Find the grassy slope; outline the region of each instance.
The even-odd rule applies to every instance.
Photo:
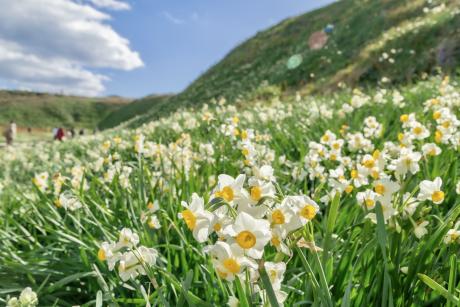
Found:
[[[142,115],[148,110],[152,108],[155,104],[164,102],[169,99],[170,95],[152,95],[133,102],[113,111],[106,116],[103,120],[98,123],[98,128],[104,129],[111,128],[121,123],[131,119],[137,116]]]
[[[211,68],[194,82],[183,92],[167,100],[155,103],[146,111],[146,115],[135,121],[134,125],[145,122],[175,110],[180,107],[198,105],[222,96],[233,102],[241,97],[248,100],[267,90],[260,85],[266,80],[271,85],[275,85],[277,92],[289,90],[301,90],[305,92],[331,90],[341,82],[353,85],[374,84],[383,77],[389,78],[395,83],[410,82],[423,72],[432,72],[440,64],[438,53],[439,48],[444,45],[449,46],[449,66],[456,66],[455,55],[460,48],[460,18],[449,16],[453,8],[458,8],[458,3],[450,0],[442,1],[452,8],[439,15],[426,14],[422,11],[427,4],[425,0],[387,0],[383,1],[357,0],[344,0],[312,12],[288,19],[273,27],[256,35],[233,50],[220,62]],[[308,39],[313,32],[323,29],[328,24],[333,24],[335,28],[326,47],[321,50],[311,51],[308,46]],[[293,54],[301,54],[303,58],[302,64],[294,70],[287,70],[286,63]],[[389,53],[395,60],[394,64],[378,61],[383,51]],[[399,29],[412,29],[397,36]],[[390,53],[393,47],[397,48],[395,54]],[[432,7],[442,2],[433,1]],[[423,24],[435,20],[436,24]]]
[[[12,120],[16,121],[19,126],[29,127],[38,127],[43,128],[57,126],[71,127],[94,128],[100,120],[116,109],[130,101],[116,97],[100,98],[90,98],[39,93],[15,91],[0,91],[0,125],[4,124]]]

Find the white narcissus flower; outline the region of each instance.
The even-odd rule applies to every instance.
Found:
[[[55,203],[59,206],[57,207],[62,207],[67,210],[74,211],[82,207],[81,203],[75,196],[70,193],[62,193],[59,197],[58,202]]]
[[[418,197],[418,199],[422,201],[425,200],[430,200],[434,203],[437,204],[441,204],[444,200],[445,195],[443,191],[441,191],[442,181],[441,177],[437,177],[434,181],[425,180],[420,183],[420,191]]]
[[[117,249],[117,247],[115,243],[103,242],[101,245],[97,255],[99,260],[102,261],[107,261],[108,267],[110,271],[114,268],[117,261],[121,259],[121,254]]]
[[[391,199],[391,196],[400,189],[400,185],[396,182],[394,182],[389,179],[384,179],[380,180],[374,181],[374,190],[379,196],[377,197],[387,199]]]
[[[147,206],[147,210],[148,209],[150,213],[153,213],[159,210],[160,209],[159,202],[158,200],[154,200],[152,203],[152,201],[148,202]]]
[[[131,248],[136,246],[139,242],[139,236],[129,228],[123,228],[120,232],[119,236],[119,240],[117,244],[117,249],[119,249],[125,247]]]
[[[358,192],[356,196],[358,203],[362,206],[370,210],[374,208],[376,203],[376,200],[379,194],[376,193],[371,190],[367,190],[363,192]]]
[[[296,214],[295,207],[294,208],[290,206],[288,201],[283,201],[282,203],[275,206],[268,215],[268,219],[273,227],[279,227],[284,229],[288,232],[292,231],[301,227],[302,225],[300,218],[298,214]]]
[[[418,152],[414,152],[409,149],[403,149],[399,158],[395,161],[392,167],[395,171],[396,177],[400,178],[409,172],[412,174],[416,174],[420,169],[419,162],[421,158],[421,154]]]
[[[227,304],[230,307],[239,307],[239,300],[234,296],[229,296],[229,298]]]
[[[424,156],[427,157],[431,156],[431,157],[439,155],[441,152],[441,148],[436,145],[437,144],[431,143],[427,143],[422,146],[422,151]]]
[[[258,168],[259,167],[254,167],[253,170],[253,172],[256,178],[261,180],[270,181],[274,181],[276,180],[273,174],[274,174],[274,170],[272,166],[268,165],[263,165],[262,167]]]
[[[270,279],[272,286],[274,290],[278,290],[281,289],[281,283],[284,278],[284,274],[286,270],[286,264],[283,262],[277,262],[279,263],[271,262],[265,262],[264,265],[266,272]]]
[[[282,204],[288,205],[293,208],[296,213],[297,217],[299,219],[302,226],[306,224],[310,221],[314,219],[316,215],[319,211],[319,205],[309,197],[304,195],[299,196],[288,196],[283,200]],[[294,218],[292,218],[290,222],[296,226],[298,220]]]
[[[406,218],[412,216],[415,212],[417,208],[420,203],[416,198],[410,196],[412,195],[408,192],[406,192],[403,196],[403,204],[405,204],[404,208],[403,209],[403,217]]]
[[[204,209],[204,200],[195,193],[194,192],[192,196],[192,200],[189,205],[183,201],[182,205],[185,209],[178,214],[179,218],[182,218],[185,222],[187,226],[193,233],[194,239],[201,243],[207,240],[208,236],[212,232],[213,228],[213,224],[215,219],[214,215],[210,212]]]
[[[258,203],[262,198],[267,197],[274,197],[276,192],[274,185],[270,182],[264,182],[264,181],[253,178],[252,178],[248,181],[249,187],[250,185],[249,194],[249,200],[251,205],[254,205]]]
[[[422,140],[426,138],[430,135],[429,131],[426,127],[421,124],[417,122],[415,122],[412,127],[411,132],[413,137],[418,140]]]
[[[241,274],[247,266],[253,269],[257,269],[257,263],[253,260],[245,256],[243,250],[235,243],[231,245],[227,243],[222,241],[218,241],[215,245],[209,246],[204,250],[212,256],[212,262],[215,268],[217,273],[220,277],[229,281],[233,281],[237,275]]]
[[[135,278],[139,275],[146,275],[145,266],[153,265],[156,261],[158,253],[155,249],[142,246],[138,248],[138,249],[124,253],[121,257],[118,269],[120,277],[124,282],[132,278]]]
[[[454,229],[450,229],[444,237],[443,242],[446,244],[459,243],[460,245],[460,230]]]
[[[414,227],[414,232],[415,236],[419,239],[421,238],[428,233],[428,230],[426,228],[429,223],[428,221],[423,221],[419,223]]]
[[[255,259],[261,259],[263,254],[265,245],[270,241],[271,237],[270,226],[268,221],[263,219],[257,219],[244,212],[240,212],[237,216],[233,225],[227,226],[224,230],[224,234],[234,238],[237,244],[245,253],[247,255]]]
[[[38,305],[38,298],[36,293],[29,287],[25,288],[25,290],[24,288],[19,297],[19,299],[15,297],[11,298],[7,303],[7,307],[33,307]]]
[[[47,189],[48,185],[48,180],[49,176],[48,172],[42,172],[42,173],[35,175],[35,176],[32,180],[34,184],[39,190],[43,192]]]
[[[290,256],[293,254],[285,242],[284,241],[288,234],[287,230],[284,228],[278,226],[276,226],[271,229],[272,234],[270,242],[272,246],[274,246],[278,252],[284,253],[285,255]]]
[[[144,135],[140,134],[137,134],[134,138],[135,143],[134,145],[134,149],[136,153],[141,154],[143,153],[144,149],[144,142],[145,138]]]
[[[232,205],[242,199],[243,193],[243,187],[245,180],[246,176],[242,174],[234,178],[230,176],[225,174],[218,175],[218,180],[217,189],[213,196],[221,198],[227,202]]]
[[[153,229],[157,229],[161,228],[161,225],[157,216],[156,215],[151,215],[148,221],[148,224],[149,228]]]

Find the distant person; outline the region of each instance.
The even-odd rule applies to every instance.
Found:
[[[79,134],[81,136],[85,135],[84,134],[84,129],[80,129]]]
[[[30,127],[29,128],[28,126],[27,131],[29,134],[32,132],[32,128]]]
[[[17,131],[17,127],[14,121],[11,121],[10,123],[5,130],[3,134],[6,140],[7,145],[12,145],[14,140],[16,136]]]
[[[17,126],[15,122],[13,121],[11,121],[10,124],[10,128],[12,132],[12,136],[14,140],[16,138],[17,130]]]
[[[56,127],[52,129],[52,134],[53,140],[56,140],[57,138],[58,127],[57,129]]]
[[[73,138],[75,137],[76,133],[74,128],[72,127],[70,130],[70,137]]]
[[[64,129],[60,127],[61,128],[58,128],[55,139],[59,141],[63,141],[64,137],[65,137],[65,133]]]

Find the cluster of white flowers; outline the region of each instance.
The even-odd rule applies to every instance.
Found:
[[[246,273],[250,275],[252,291],[261,295],[263,301],[266,293],[258,285],[260,264],[263,263],[265,249],[269,246],[274,247],[278,252],[291,255],[290,246],[295,243],[293,234],[316,217],[319,211],[319,207],[316,202],[306,195],[280,196],[276,191],[276,179],[270,164],[256,165],[262,161],[267,162],[267,159],[253,153],[253,149],[259,147],[253,142],[257,139],[253,130],[243,130],[239,132],[226,135],[234,139],[236,134],[242,140],[238,143],[244,156],[245,166],[252,166],[248,172],[253,174],[246,180],[246,174],[241,174],[235,178],[225,174],[219,175],[213,193],[208,197],[209,201],[206,205],[203,198],[193,193],[190,203],[182,202],[184,210],[179,213],[179,217],[183,219],[196,240],[201,243],[211,240],[219,239],[216,243],[207,246],[203,249],[211,256],[216,271],[221,278],[232,281],[236,278],[246,279]],[[287,295],[281,289],[281,284],[286,266],[284,262],[265,262],[265,268],[269,276],[278,301],[282,303]],[[236,121],[234,117],[231,122],[236,125]],[[232,129],[237,129],[234,125]]]
[[[109,270],[113,270],[118,262],[118,272],[120,277],[124,282],[135,278],[140,275],[147,275],[149,268],[155,264],[159,253],[154,248],[150,248],[143,246],[138,246],[139,242],[139,236],[130,229],[125,228],[120,231],[118,242],[103,242],[100,246],[98,253],[98,259],[101,261],[106,261],[108,266]]]
[[[29,287],[28,287],[24,289],[23,290],[20,295],[19,298],[15,297],[10,298],[7,302],[7,307],[30,307],[37,306],[38,304],[38,298],[36,293]]]

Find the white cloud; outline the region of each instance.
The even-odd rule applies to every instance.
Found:
[[[106,22],[110,16],[88,5],[67,0],[24,0],[18,1],[0,0],[0,6],[5,9],[0,10],[0,79],[33,89],[47,91],[63,91],[68,93],[88,95],[97,95],[104,91],[103,81],[109,80],[105,76],[92,72],[91,68],[109,68],[125,70],[130,70],[143,66],[143,62],[137,52],[131,50],[128,40],[116,33]],[[90,1],[103,3],[107,6],[111,3],[123,3],[115,0],[92,0]]]
[[[128,10],[131,8],[129,4],[125,2],[114,0],[89,0],[91,3],[98,7],[111,9],[114,10]]]
[[[171,22],[175,24],[183,24],[185,21],[174,16],[170,13],[166,11],[163,11],[162,13],[165,18]]]

